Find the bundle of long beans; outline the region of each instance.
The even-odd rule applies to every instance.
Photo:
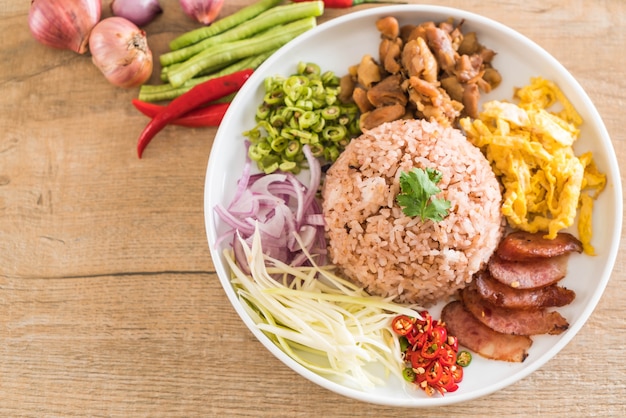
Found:
[[[299,35],[316,26],[316,18],[324,12],[324,1],[316,1],[280,5],[284,0],[261,0],[215,22],[211,25],[188,32],[174,39],[170,44],[170,51],[158,57],[162,66],[161,77],[165,84],[157,85],[143,85],[139,92],[139,100],[151,102],[174,99],[198,84],[208,80],[248,68],[255,69],[278,49]]]

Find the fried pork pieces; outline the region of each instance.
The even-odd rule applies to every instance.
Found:
[[[460,116],[477,117],[480,92],[489,92],[501,82],[501,76],[491,65],[495,52],[481,45],[474,32],[462,33],[462,22],[456,25],[451,21],[439,22],[425,22],[418,25],[406,25],[401,27],[395,17],[380,18],[376,26],[381,35],[378,57],[363,56],[360,63],[350,68],[350,73],[342,78],[341,89],[344,100],[354,100],[361,112],[360,127],[366,131],[383,123],[405,118],[414,118],[435,121],[445,126],[452,126]]]
[[[566,275],[568,255],[574,252],[582,252],[582,245],[573,235],[561,233],[553,240],[544,239],[543,234],[518,231],[507,235],[501,242],[486,269],[476,274],[473,283],[461,291],[461,300],[450,303],[442,310],[442,320],[448,325],[450,332],[458,338],[460,343],[487,358],[515,362],[523,361],[532,342],[529,336],[541,334],[560,334],[570,326],[568,322],[559,312],[549,309],[570,304],[575,298],[574,292],[557,284]]]

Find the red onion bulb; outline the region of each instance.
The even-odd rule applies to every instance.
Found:
[[[190,17],[205,25],[211,24],[218,16],[224,3],[224,0],[180,0],[180,4],[184,12]]]
[[[159,0],[113,0],[111,4],[111,10],[114,15],[119,17],[123,17],[129,20],[138,26],[142,26],[147,24],[153,20],[159,13],[162,13],[162,9],[158,1]]]
[[[101,20],[93,29],[89,41],[89,46],[93,62],[101,71],[109,82],[117,86],[127,88],[136,87],[146,82],[152,73],[153,65],[152,53],[148,46],[145,32],[137,27],[133,22],[121,17],[111,17]]]
[[[91,30],[101,18],[101,0],[32,0],[28,17],[28,22],[32,35],[42,44],[55,48],[72,50],[83,55],[87,50]]]

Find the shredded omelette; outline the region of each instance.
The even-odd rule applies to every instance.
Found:
[[[606,185],[606,175],[598,171],[590,151],[576,157],[572,147],[579,136],[579,127],[584,121],[556,84],[540,77],[532,78],[529,85],[515,90],[514,98],[519,100],[517,104],[501,101],[492,101],[485,103],[478,119],[462,118],[460,123],[469,140],[483,151],[503,186],[503,197],[502,212],[511,227],[533,233],[543,231],[548,239],[554,239],[558,232],[573,225],[578,214],[578,234],[586,254],[595,255],[595,250],[591,243],[592,235],[592,215],[594,201]]]

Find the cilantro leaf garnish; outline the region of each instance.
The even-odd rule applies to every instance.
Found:
[[[450,201],[433,197],[442,191],[436,186],[442,177],[442,173],[435,169],[427,168],[424,170],[420,168],[415,168],[408,173],[402,172],[399,179],[401,189],[401,193],[396,196],[396,201],[403,209],[404,214],[411,217],[418,216],[423,220],[429,219],[435,222],[441,222],[448,214],[448,210],[451,206]]]

